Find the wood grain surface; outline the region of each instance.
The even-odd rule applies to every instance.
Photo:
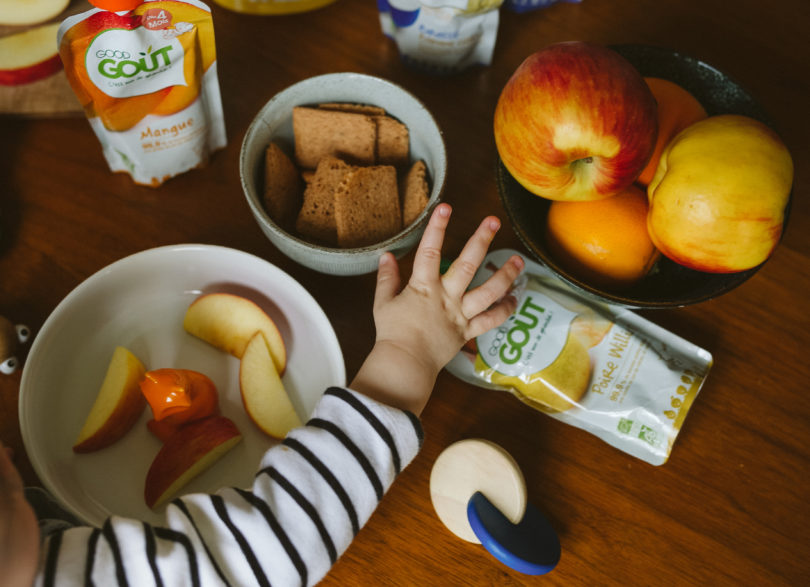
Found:
[[[37,331],[61,299],[94,272],[127,255],[159,245],[196,242],[228,246],[259,255],[288,272],[313,294],[335,326],[351,376],[371,346],[374,334],[371,312],[374,276],[329,277],[298,266],[273,247],[254,222],[241,190],[238,172],[239,145],[254,114],[276,93],[304,77],[351,70],[398,82],[426,104],[443,130],[449,158],[445,198],[455,209],[444,251],[453,256],[485,214],[504,215],[495,187],[492,118],[498,94],[516,66],[531,53],[552,42],[577,39],[607,44],[638,43],[672,48],[708,62],[735,79],[760,101],[795,158],[794,200],[787,232],[769,262],[752,279],[720,298],[691,307],[642,313],[649,319],[712,352],[715,365],[688,416],[668,463],[656,468],[612,448],[591,435],[528,408],[509,395],[471,387],[443,371],[423,418],[426,443],[414,463],[402,475],[323,585],[805,585],[810,583],[810,428],[810,108],[810,5],[804,0],[785,0],[772,5],[753,0],[583,0],[521,15],[502,11],[493,64],[449,77],[427,76],[404,67],[392,42],[381,34],[375,2],[341,0],[319,11],[284,17],[253,17],[213,6],[219,70],[229,141],[206,168],[183,174],[157,189],[135,186],[128,176],[110,173],[89,125],[84,118],[30,119],[0,116],[0,313]],[[525,577],[498,563],[479,546],[457,539],[437,518],[430,503],[429,478],[432,464],[445,447],[464,438],[484,438],[502,445],[522,467],[530,501],[546,513],[559,532],[563,554],[557,569],[542,578]],[[16,450],[16,462],[28,483],[38,483],[21,441],[16,412],[20,372],[0,378],[0,436]],[[493,247],[523,249],[508,225],[497,236]]]

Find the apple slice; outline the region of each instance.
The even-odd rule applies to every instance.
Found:
[[[0,38],[0,85],[22,85],[48,77],[62,69],[62,62],[58,53],[56,38],[59,23],[54,23],[27,30]],[[0,7],[2,2],[8,0],[0,0]],[[18,10],[23,10],[22,4]]]
[[[246,413],[261,430],[270,436],[281,439],[292,429],[303,425],[284,387],[263,334],[258,331],[248,343],[240,363],[239,378],[241,395]]]
[[[0,25],[32,25],[44,22],[58,15],[67,8],[71,0],[0,0]],[[53,40],[55,45],[55,34]]]
[[[139,359],[124,347],[119,346],[115,349],[100,389],[74,445],[73,450],[78,453],[92,452],[111,445],[125,435],[138,420],[146,405],[146,401],[140,390],[139,383],[145,372],[145,368]]]
[[[145,484],[144,497],[147,505],[151,508],[157,507],[175,494],[189,482],[211,466],[237,444],[242,437],[235,424],[229,419],[223,416],[212,416],[199,420],[195,420],[180,428],[169,437],[157,454],[147,473]]]
[[[258,331],[264,334],[278,372],[282,374],[286,367],[286,347],[276,324],[259,306],[249,299],[236,295],[225,293],[213,293],[200,296],[190,305],[185,315],[183,325],[186,331],[216,347],[241,359],[250,340]]]

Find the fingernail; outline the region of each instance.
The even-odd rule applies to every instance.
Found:
[[[497,231],[499,230],[501,226],[500,221],[496,218],[492,218],[489,223],[489,226],[492,231]]]
[[[451,207],[447,204],[441,204],[438,208],[438,212],[440,216],[447,217],[450,215],[451,211]]]

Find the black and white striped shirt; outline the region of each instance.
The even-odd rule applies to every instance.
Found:
[[[192,494],[173,500],[166,509],[165,523],[158,527],[136,520],[112,516],[101,528],[76,527],[51,535],[44,548],[35,585],[160,586],[185,585],[281,586],[314,584],[321,580],[367,520],[399,472],[415,457],[422,443],[422,428],[415,415],[392,408],[341,387],[327,389],[306,426],[293,430],[284,441],[266,451],[251,489],[225,488],[214,494]]]

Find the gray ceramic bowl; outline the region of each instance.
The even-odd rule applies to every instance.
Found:
[[[659,309],[685,306],[712,299],[737,287],[758,271],[761,265],[743,272],[724,274],[714,274],[691,270],[662,256],[647,276],[630,288],[622,291],[608,291],[584,281],[563,268],[548,251],[545,238],[545,225],[550,201],[533,195],[520,185],[508,172],[499,159],[496,166],[496,180],[500,197],[512,225],[518,237],[536,259],[545,264],[570,286],[591,298],[631,308]],[[638,69],[643,76],[664,78],[677,83],[692,93],[701,103],[709,115],[731,113],[749,116],[769,125],[770,121],[757,101],[734,80],[707,63],[683,54],[663,48],[637,45],[623,45],[612,47]],[[786,224],[790,206],[789,202],[785,217]]]
[[[417,244],[424,230],[431,210],[440,200],[446,174],[446,151],[441,131],[430,113],[420,101],[404,89],[384,79],[358,73],[333,73],[310,78],[297,83],[276,94],[259,112],[249,127],[242,144],[240,156],[240,173],[243,190],[249,206],[262,231],[280,251],[300,264],[320,272],[335,275],[357,275],[376,271],[379,256],[386,251],[391,251],[398,257],[403,256]],[[263,206],[263,181],[265,148],[274,140],[290,155],[295,151],[292,123],[293,106],[318,104],[323,102],[339,102],[368,104],[381,107],[409,128],[411,158],[424,160],[428,170],[431,192],[428,206],[414,222],[392,237],[373,246],[347,249],[333,248],[311,243],[284,230],[270,218]]]

